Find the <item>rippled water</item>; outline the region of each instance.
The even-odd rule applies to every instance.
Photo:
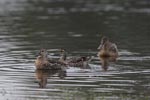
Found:
[[[0,0],[0,58],[0,100],[150,100],[150,68],[149,64],[150,60],[150,37],[149,33],[150,21],[150,4],[148,0],[124,0],[120,1],[104,0],[72,0],[68,1],[62,0]],[[47,48],[50,56],[54,58],[58,58],[57,49],[64,48],[68,51],[69,56],[78,56],[85,55],[94,57],[90,64],[91,69],[82,69],[73,67],[60,71],[35,71],[34,61],[37,53],[40,48]],[[105,68],[102,63],[108,60],[100,60],[97,56],[97,49],[102,35],[108,36],[113,41],[117,43],[119,50],[119,57],[116,62],[110,62]]]

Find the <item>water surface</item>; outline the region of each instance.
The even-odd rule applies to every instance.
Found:
[[[0,100],[73,100],[114,100],[146,100],[150,99],[150,79],[149,81],[150,73],[149,63],[150,61],[150,37],[149,33],[150,21],[150,10],[149,6],[150,4],[148,0],[124,0],[120,1],[104,0],[75,0],[68,1],[62,0],[0,0],[0,57],[1,55],[0,64]],[[56,58],[58,58],[57,49],[64,48],[68,51],[69,56],[94,56],[93,60],[90,63],[91,69],[69,68],[64,71],[35,71],[34,61],[37,53],[40,48],[46,48],[49,52],[49,56]],[[102,63],[97,56],[97,48],[100,42],[100,38],[104,35],[107,36],[118,45],[120,55],[116,62],[110,62],[106,69],[104,68]]]

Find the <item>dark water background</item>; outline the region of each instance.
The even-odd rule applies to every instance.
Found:
[[[150,98],[150,25],[150,0],[75,0],[0,0],[0,58],[0,100],[149,100]],[[71,68],[67,69],[66,73],[62,72],[41,72],[35,71],[34,62],[36,53],[40,48],[44,48],[48,49],[51,56],[58,57],[58,56],[54,54],[56,49],[65,48],[68,52],[70,56],[74,56],[87,55],[94,56],[94,60],[90,63],[91,69],[87,69]],[[118,45],[120,55],[116,63],[110,63],[107,71],[104,71],[101,66],[101,63],[96,55],[98,51],[97,48],[100,42],[100,38],[104,35],[107,36]],[[41,79],[42,84],[45,84],[45,88],[39,88],[39,83],[37,82]],[[66,74],[64,78],[60,77],[62,74]]]

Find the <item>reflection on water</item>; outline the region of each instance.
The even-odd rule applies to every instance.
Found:
[[[109,66],[110,66],[110,62],[116,62],[117,58],[115,57],[99,57],[101,62],[101,66],[104,71],[107,71]]]
[[[150,6],[149,0],[123,0],[119,1],[105,0],[72,0],[68,1],[64,0],[0,0],[0,58],[1,56],[0,63],[0,100],[72,100],[97,100],[101,99],[108,100],[149,100],[150,86],[150,79],[149,81],[150,71],[149,65],[150,59],[150,38],[150,29],[149,31],[150,23]],[[50,49],[49,57],[58,58],[56,54],[56,49],[64,48],[68,50],[69,57],[76,56],[94,56],[94,57],[90,64],[91,69],[82,69],[73,67],[60,71],[35,71],[34,61],[37,50],[42,48]],[[100,43],[100,39],[102,35],[108,36],[113,41],[115,41],[119,49],[120,56],[115,63],[115,59],[100,59],[96,56],[97,52],[97,47]]]
[[[48,78],[49,78],[55,74],[58,73],[58,77],[59,75],[60,79],[63,79],[66,75],[66,71],[60,70],[36,70],[35,75],[36,73],[36,78],[39,84],[40,89],[41,88],[45,88],[47,83]]]

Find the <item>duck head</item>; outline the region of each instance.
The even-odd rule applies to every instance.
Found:
[[[49,53],[45,50],[47,49],[41,49],[38,54],[38,56],[40,56],[46,58],[48,54]]]
[[[67,56],[67,51],[66,53],[65,49],[61,49],[60,52],[61,52],[61,56],[60,59],[65,60],[66,60]]]
[[[105,43],[108,42],[109,42],[109,38],[108,38],[104,36],[103,38],[102,36],[101,42],[97,49],[100,50],[103,48]]]

